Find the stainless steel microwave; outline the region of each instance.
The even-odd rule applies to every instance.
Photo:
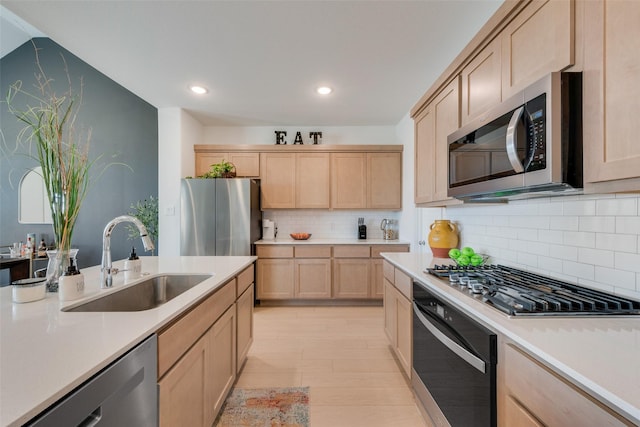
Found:
[[[448,196],[470,201],[495,200],[579,193],[583,186],[582,131],[582,73],[558,73],[549,74],[448,136],[449,169]]]

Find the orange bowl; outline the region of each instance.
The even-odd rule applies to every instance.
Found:
[[[310,236],[311,238],[311,234],[309,233],[291,233],[290,236],[295,240],[305,240],[309,239]]]

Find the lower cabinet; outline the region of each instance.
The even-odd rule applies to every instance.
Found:
[[[294,259],[258,259],[257,264],[257,299],[290,299],[294,297]]]
[[[341,258],[339,259],[334,259],[333,263],[334,297],[346,299],[363,299],[370,298],[370,261],[368,258],[364,259],[354,258]]]
[[[398,361],[408,378],[411,378],[412,360],[412,304],[410,299],[397,289],[391,281],[384,277],[383,279],[384,285],[384,329]],[[396,270],[397,273],[402,274]]]
[[[294,294],[296,298],[307,299],[324,299],[331,298],[331,260],[328,258],[319,258],[317,259],[312,258],[308,259],[296,259],[294,263],[295,275],[294,280],[295,286],[295,290]]]
[[[238,372],[245,360],[253,338],[253,297],[254,267],[251,265],[164,329],[158,332],[158,378],[159,400],[159,426],[211,426],[220,410],[237,377]]]
[[[631,426],[635,425],[614,412],[551,370],[507,340],[501,340],[498,357],[498,427],[519,426],[582,426],[586,427],[615,426]]]

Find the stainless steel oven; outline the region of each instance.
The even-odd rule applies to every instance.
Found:
[[[417,281],[413,283],[413,368],[412,383],[418,397],[434,422],[437,426],[470,427],[495,427],[497,423],[496,388],[497,336],[449,304],[438,298]]]

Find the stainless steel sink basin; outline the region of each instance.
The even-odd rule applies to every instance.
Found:
[[[78,312],[121,312],[142,311],[155,308],[167,302],[212,276],[208,274],[166,274],[149,278],[134,285],[82,304],[65,308],[61,311]]]

